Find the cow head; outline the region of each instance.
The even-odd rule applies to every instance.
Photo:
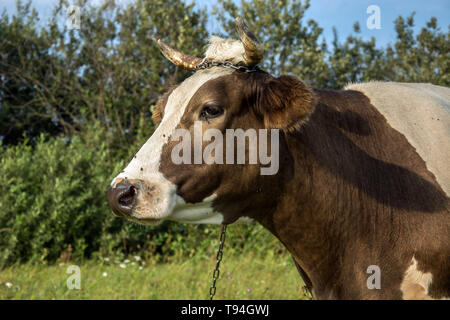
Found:
[[[313,101],[312,91],[295,77],[287,76],[275,77],[256,68],[263,55],[263,48],[239,17],[236,24],[241,41],[212,37],[204,59],[188,56],[169,47],[160,41],[156,41],[163,54],[173,63],[190,70],[195,70],[194,74],[165,93],[157,105],[153,117],[158,126],[154,133],[138,152],[129,164],[112,182],[107,194],[108,201],[114,212],[132,221],[144,224],[155,224],[167,219],[191,223],[230,223],[244,216],[254,218],[255,213],[260,213],[276,205],[277,194],[281,192],[281,182],[287,168],[284,163],[290,161],[284,136],[299,128],[311,112]],[[231,144],[236,133],[244,133],[245,146]],[[251,156],[257,148],[257,161]],[[243,152],[245,160],[239,159],[239,151]]]

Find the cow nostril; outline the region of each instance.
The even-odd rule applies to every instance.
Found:
[[[136,187],[132,186],[130,186],[130,188],[126,191],[121,194],[118,200],[118,201],[121,206],[130,207],[133,203],[134,198],[137,193],[137,191]]]

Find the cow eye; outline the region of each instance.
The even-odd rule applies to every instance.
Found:
[[[200,119],[205,120],[207,120],[215,118],[223,114],[223,110],[220,106],[216,105],[208,104],[210,105],[205,105],[202,109],[200,113]]]

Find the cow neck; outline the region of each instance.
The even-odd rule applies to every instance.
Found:
[[[303,128],[298,132],[284,134],[286,150],[279,151],[285,153],[285,157],[293,160],[286,169],[287,163],[281,173],[283,182],[281,190],[283,194],[279,199],[276,208],[268,214],[261,215],[255,218],[280,240],[291,254],[302,278],[313,297],[323,297],[331,291],[328,287],[330,278],[339,277],[338,254],[352,235],[347,235],[341,227],[348,218],[344,216],[338,217],[329,215],[330,211],[335,210],[339,205],[328,199],[326,195],[320,194],[320,190],[337,190],[339,184],[336,177],[317,165],[317,161],[311,152],[309,142],[303,136],[317,126],[313,116],[309,123],[305,124],[309,128]],[[316,180],[319,171],[320,180]],[[329,188],[322,188],[325,183]]]

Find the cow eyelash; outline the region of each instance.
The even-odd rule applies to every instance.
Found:
[[[200,113],[200,119],[203,120],[207,121],[214,118],[218,117],[223,114],[223,109],[220,107],[216,105],[207,105],[203,107]]]

